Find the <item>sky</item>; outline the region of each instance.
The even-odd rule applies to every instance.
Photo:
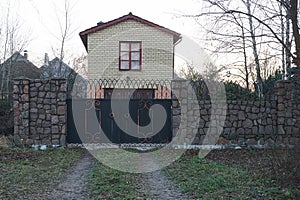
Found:
[[[66,44],[66,54],[76,56],[86,53],[85,49],[79,37],[79,32],[94,26],[100,21],[106,22],[117,18],[132,12],[133,14],[158,24],[192,38],[197,36],[199,28],[193,19],[178,17],[178,14],[190,14],[197,13],[201,8],[201,3],[197,0],[153,0],[149,1],[139,0],[110,0],[106,1],[100,0],[69,0],[71,6],[70,13],[70,36]],[[0,0],[2,9],[10,6],[10,12],[18,18],[22,25],[22,30],[24,30],[24,35],[29,35],[30,41],[26,49],[28,52],[30,60],[38,64],[42,63],[45,53],[49,54],[50,59],[54,59],[53,49],[58,49],[60,46],[60,29],[59,22],[63,20],[63,16],[64,0]]]

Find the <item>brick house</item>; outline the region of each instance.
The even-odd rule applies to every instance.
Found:
[[[174,76],[174,46],[181,41],[181,34],[154,23],[129,13],[129,14],[105,23],[100,22],[95,26],[83,31],[79,34],[84,45],[88,53],[88,74],[87,95],[88,99],[96,99],[95,104],[97,120],[100,124],[102,130],[97,133],[99,137],[92,136],[92,138],[98,138],[101,143],[108,139],[113,143],[165,143],[171,141],[172,137],[171,121],[172,96],[170,86]],[[165,109],[166,119],[162,120],[159,117],[153,117],[157,113],[152,106],[154,104],[158,104]],[[76,139],[76,134],[70,134],[67,140],[70,142],[78,142],[78,136]],[[115,98],[118,100],[113,103],[107,100]],[[86,129],[78,132],[81,132],[93,134]],[[90,111],[94,113],[93,108],[85,108]],[[82,92],[80,85],[77,93]],[[76,132],[70,125],[69,130]],[[101,138],[104,132],[107,138]],[[78,107],[83,107],[87,104],[75,106]],[[127,100],[129,96],[131,100],[128,104]],[[85,127],[86,123],[81,126]],[[155,129],[159,127],[159,131]],[[163,120],[165,123],[161,124]]]
[[[151,22],[129,13],[129,14],[105,23],[99,22],[96,26],[80,32],[81,39],[88,53],[88,79],[110,79],[114,78],[118,79],[122,78],[139,79],[172,80],[174,75],[174,46],[179,42],[181,38],[180,34],[152,22]]]

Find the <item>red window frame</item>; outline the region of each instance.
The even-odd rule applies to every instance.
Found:
[[[132,70],[137,71],[141,71],[142,67],[142,42],[140,41],[120,41],[119,44],[119,70],[122,71],[127,71]],[[133,50],[132,48],[133,44],[139,44],[139,50]],[[139,68],[137,69],[132,69],[133,63],[137,63],[138,62],[139,64]],[[122,44],[128,44],[130,48],[126,49],[122,49]],[[133,59],[133,54],[137,54],[138,53],[139,55],[139,59]],[[126,63],[128,64],[128,68],[122,68],[122,63]],[[128,54],[128,58],[126,59],[122,57],[123,52],[125,55],[126,53]]]

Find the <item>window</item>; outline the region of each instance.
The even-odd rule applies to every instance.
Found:
[[[141,63],[142,65],[141,58],[142,53],[141,46],[141,42],[120,42],[119,49],[119,69],[122,70],[141,70]]]

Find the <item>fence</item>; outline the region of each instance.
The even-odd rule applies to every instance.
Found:
[[[265,98],[259,98],[255,95],[246,96],[244,95],[240,96],[239,93],[231,93],[227,91],[225,100],[226,105],[225,110],[222,106],[222,98],[216,97],[213,106],[210,94],[207,87],[203,81],[191,83],[192,90],[185,90],[187,82],[183,81],[178,81],[172,85],[172,91],[177,91],[178,95],[182,98],[181,102],[181,106],[173,106],[173,134],[185,135],[181,143],[204,144],[207,138],[208,133],[212,133],[211,137],[217,137],[209,141],[214,144],[233,145],[244,145],[261,147],[278,145],[287,146],[300,144],[300,106],[299,83],[291,81],[282,81],[276,82],[272,95],[265,96]],[[184,123],[181,120],[183,112],[188,114]],[[195,92],[196,100],[190,97],[191,92]],[[218,124],[223,120],[225,124]],[[221,135],[217,134],[221,129]],[[219,88],[213,88],[218,90]]]
[[[221,129],[222,131],[220,137],[216,138],[216,144],[233,145],[248,145],[271,146],[275,144],[287,146],[290,145],[299,145],[300,137],[300,105],[299,84],[289,81],[280,81],[275,84],[273,97],[268,100],[246,100],[241,98],[227,99],[225,110],[220,107],[213,107],[210,98],[200,98],[192,99],[188,96],[191,91],[188,82],[184,80],[175,80],[171,83],[166,81],[158,81],[114,80],[90,81],[82,82],[81,84],[66,88],[66,81],[61,79],[43,80],[33,80],[23,79],[14,81],[14,127],[15,143],[20,145],[43,144],[55,144],[62,145],[66,144],[66,116],[66,107],[67,95],[74,98],[108,98],[112,88],[129,88],[128,84],[132,86],[136,89],[151,89],[154,93],[153,98],[172,98],[172,125],[173,139],[177,139],[180,144],[187,143],[202,144],[209,131],[216,132]],[[225,119],[224,125],[220,124],[213,124],[214,118]],[[168,89],[168,84],[171,84],[172,90]],[[188,112],[188,117],[183,115]],[[212,118],[212,113],[216,113]]]
[[[139,91],[144,91],[148,90],[153,92],[153,96],[150,98],[162,99],[167,98],[171,99],[171,81],[165,80],[152,80],[130,79],[105,79],[93,80],[79,79],[69,83],[67,89],[68,99],[81,98],[97,98],[95,99],[109,98],[109,94],[113,89],[117,90],[118,89],[122,90],[129,89],[133,89]]]

